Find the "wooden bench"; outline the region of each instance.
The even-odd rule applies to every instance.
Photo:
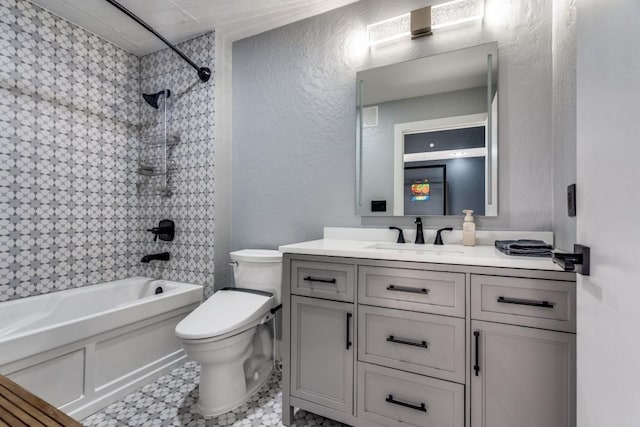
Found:
[[[5,377],[0,374],[0,427],[21,427],[26,426],[30,427],[34,426],[41,427],[84,427],[80,423],[70,417],[48,403],[29,392],[14,382]]]

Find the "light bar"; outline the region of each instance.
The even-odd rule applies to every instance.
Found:
[[[369,44],[371,46],[409,36],[410,34],[410,18],[411,14],[407,13],[399,16],[381,21],[367,26],[367,29]]]
[[[460,24],[476,20],[482,19],[484,14],[484,0],[455,0],[431,7],[431,29],[434,30]]]
[[[432,30],[444,28],[476,20],[482,19],[484,14],[484,0],[454,0],[448,2],[415,10],[409,13],[381,21],[367,26],[369,45],[372,46],[406,37],[410,35],[414,38],[430,35]]]

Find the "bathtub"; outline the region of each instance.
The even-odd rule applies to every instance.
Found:
[[[203,296],[203,286],[139,277],[135,277],[101,284],[57,292],[0,303],[0,372],[79,420],[107,406],[186,361],[186,357],[174,332],[176,324],[201,303]]]

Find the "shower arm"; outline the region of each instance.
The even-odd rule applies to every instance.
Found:
[[[139,17],[116,1],[114,0],[105,0],[109,3],[121,11],[157,37],[197,71],[199,77],[202,82],[207,82],[211,76],[211,70],[207,67],[200,67],[195,63],[180,50]]]

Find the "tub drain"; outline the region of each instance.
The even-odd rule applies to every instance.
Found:
[[[163,288],[161,287],[156,287],[155,292],[156,295],[159,294],[163,293]]]

